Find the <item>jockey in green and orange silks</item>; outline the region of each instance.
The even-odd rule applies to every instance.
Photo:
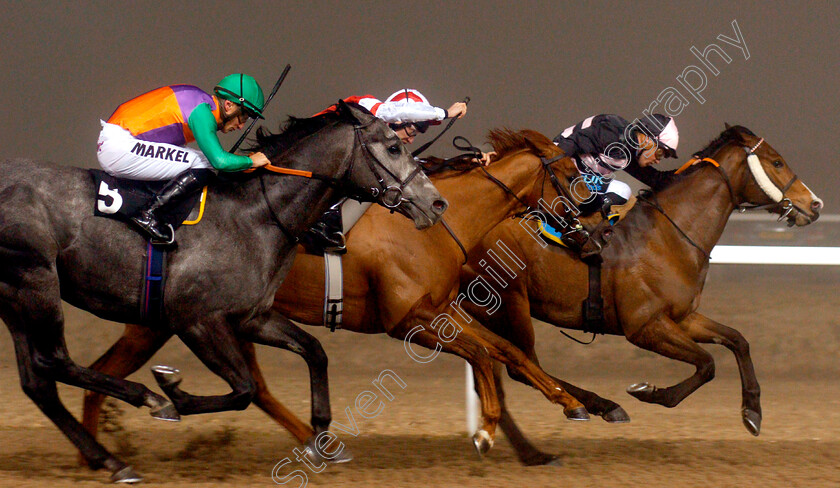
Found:
[[[225,133],[243,129],[249,118],[261,118],[264,101],[263,91],[253,77],[242,74],[232,74],[221,80],[211,95],[192,85],[170,85],[153,90],[121,104],[106,122],[102,121],[97,154],[100,165],[107,173],[124,178],[142,180],[171,180],[132,221],[155,241],[173,242],[174,237],[158,225],[155,213],[161,207],[172,201],[181,199],[202,187],[207,178],[200,175],[215,171],[238,171],[268,164],[268,160],[261,152],[245,156],[229,153],[222,148],[217,132]],[[190,142],[197,143],[198,149],[187,147]]]

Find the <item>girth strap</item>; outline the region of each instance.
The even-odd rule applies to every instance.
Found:
[[[165,275],[166,251],[160,246],[152,245],[151,241],[147,242],[146,263],[144,277],[144,286],[140,304],[141,308],[140,312],[142,321],[146,323],[158,325],[164,316],[163,307]]]
[[[343,301],[343,275],[341,255],[336,253],[328,252],[324,252],[325,264],[325,290],[324,313],[324,325],[334,332],[336,328],[340,328],[342,323]]]
[[[593,256],[593,258],[584,260],[588,266],[588,296],[582,303],[582,318],[583,316],[582,329],[584,332],[596,334],[603,334],[605,318],[603,300],[601,293],[601,269],[602,259],[598,256]]]

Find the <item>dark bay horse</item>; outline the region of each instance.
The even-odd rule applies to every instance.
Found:
[[[458,355],[466,359],[474,368],[482,401],[483,424],[473,440],[480,453],[486,452],[492,445],[500,412],[493,381],[491,358],[504,362],[524,376],[551,401],[563,405],[567,417],[580,420],[589,418],[586,409],[566,391],[569,387],[544,373],[508,342],[489,332],[474,320],[462,316],[450,306],[458,298],[461,266],[465,261],[465,254],[440,224],[419,233],[383,209],[372,207],[347,236],[348,253],[344,258],[344,303],[342,328],[360,333],[382,333],[432,349]],[[492,181],[478,167],[463,173],[452,171],[433,177],[434,184],[451,203],[446,219],[468,253],[495,225],[530,206],[535,206],[551,185],[547,171],[553,171],[566,187],[578,173],[573,162],[565,157],[545,167],[541,158],[553,158],[560,152],[545,136],[530,131],[514,134],[508,131],[497,131],[491,134],[491,141],[503,157],[488,168],[492,176],[504,184],[507,190]],[[274,309],[296,321],[316,325],[323,324],[323,258],[299,254],[286,280],[275,296]],[[118,376],[128,375],[144,364],[170,336],[129,324],[123,336],[93,367]],[[264,384],[259,387],[255,402],[303,442],[310,438],[313,430],[296,419],[271,396]],[[463,329],[451,340],[442,340],[430,325],[444,312]],[[85,402],[85,425],[94,432],[97,426],[99,397],[89,394]],[[252,345],[242,344],[243,352],[249,359],[253,375],[259,378]]]
[[[791,225],[804,226],[818,219],[822,203],[794,174],[786,162],[768,143],[740,125],[728,128],[695,157],[701,161],[676,178],[672,184],[649,197],[643,196],[614,229],[614,235],[603,253],[602,291],[606,318],[603,333],[625,336],[635,346],[693,365],[697,372],[674,386],[660,388],[646,382],[631,385],[627,392],[642,401],[673,407],[715,376],[714,358],[697,343],[722,344],[735,354],[742,382],[742,421],[750,433],[759,435],[761,418],[759,387],[752,364],[747,340],[738,332],[697,312],[709,264],[709,254],[720,237],[729,217],[736,208],[757,205],[784,216]],[[505,288],[497,287],[502,297],[501,309],[489,316],[483,307],[466,305],[469,311],[485,325],[512,342],[537,363],[532,317],[559,327],[582,330],[582,303],[588,292],[588,266],[570,252],[552,247],[547,249],[517,221],[507,221],[494,228],[476,249],[490,249],[498,239],[512,243],[512,250],[528,264],[525,271]],[[528,444],[511,420],[501,425],[510,439],[516,441],[518,454],[549,459]],[[481,275],[492,281],[474,257],[482,254],[474,251],[462,282]],[[517,372],[508,369],[510,376],[521,380]]]
[[[77,447],[91,466],[108,468],[114,481],[133,482],[140,479],[133,469],[104,449],[67,411],[57,395],[56,381],[113,396],[135,406],[149,406],[154,417],[175,421],[181,415],[243,409],[251,402],[257,385],[236,342],[242,340],[288,349],[305,356],[309,363],[313,393],[313,422],[317,429],[330,423],[325,356],[319,342],[271,307],[275,293],[292,264],[296,245],[294,238],[312,225],[329,206],[346,194],[384,203],[412,218],[419,229],[435,224],[447,205],[392,130],[380,120],[356,106],[341,104],[337,113],[309,119],[293,119],[282,134],[258,136],[258,146],[275,165],[312,172],[312,178],[257,172],[211,187],[202,224],[181,231],[178,247],[169,253],[163,322],[149,325],[148,330],[177,335],[207,367],[230,385],[232,393],[215,396],[194,396],[180,390],[177,371],[158,370],[155,377],[172,402],[135,382],[119,379],[77,365],[70,359],[64,339],[61,299],[110,321],[139,322],[145,246],[142,238],[122,222],[93,217],[96,190],[86,169],[61,167],[25,160],[7,160],[0,163],[0,314],[12,335],[23,390]]]

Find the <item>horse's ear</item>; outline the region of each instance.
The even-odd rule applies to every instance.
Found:
[[[341,114],[358,124],[365,124],[374,116],[365,110],[354,104],[347,103],[342,100],[339,100],[338,105],[338,109]]]
[[[725,122],[725,130],[727,130],[731,128],[732,126],[729,124]]]
[[[349,105],[343,100],[339,99],[337,103],[337,112],[343,117],[351,120],[357,123],[359,122],[357,118],[354,115]]]

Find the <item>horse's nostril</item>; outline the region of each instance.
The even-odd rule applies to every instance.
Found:
[[[446,201],[444,200],[435,200],[432,205],[432,206],[436,211],[441,212],[445,211],[448,206]]]
[[[821,210],[823,206],[823,202],[820,200],[813,200],[811,204],[811,209],[814,211],[819,211]]]

